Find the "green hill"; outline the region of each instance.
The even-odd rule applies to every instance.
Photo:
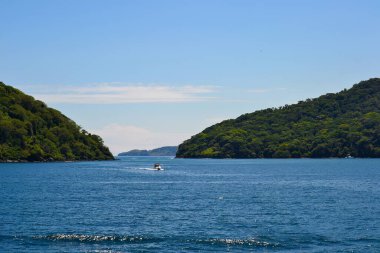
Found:
[[[108,148],[103,145],[103,141],[99,136],[91,134],[82,129],[71,120],[56,110],[48,107],[44,103],[33,98],[12,87],[0,82],[0,161],[53,161],[76,160],[111,160],[113,157]]]
[[[355,84],[351,89],[334,94],[327,94],[315,99],[308,99],[293,105],[286,105],[282,107],[263,110],[243,115],[233,120],[227,120],[206,129],[180,145],[176,156],[180,158],[293,158],[306,157],[319,158],[352,156],[357,157],[380,157],[380,78],[375,78]]]
[[[177,146],[164,146],[166,147],[162,147],[150,150],[139,150],[137,149],[131,150],[127,152],[123,152],[117,155],[120,156],[175,156],[178,148]]]

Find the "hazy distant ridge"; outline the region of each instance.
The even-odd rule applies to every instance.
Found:
[[[164,146],[166,147],[162,147],[150,150],[141,150],[135,149],[127,152],[123,152],[117,155],[120,156],[175,156],[178,148],[177,146]]]

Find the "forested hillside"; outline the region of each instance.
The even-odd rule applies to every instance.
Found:
[[[107,160],[114,159],[108,148],[103,145],[103,141],[99,136],[91,134],[82,129],[71,120],[56,110],[48,107],[44,103],[33,98],[12,87],[0,82],[0,161],[53,161],[76,160]]]
[[[243,115],[233,120],[227,120],[206,129],[180,145],[176,157],[211,158],[289,158],[310,157],[317,158],[353,156],[358,157],[380,157],[380,78],[374,78],[369,80],[360,82],[348,90],[344,90],[335,94],[327,94],[315,99],[308,99],[293,105],[286,105],[282,107],[266,109]]]

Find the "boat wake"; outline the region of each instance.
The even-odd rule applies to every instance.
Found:
[[[159,170],[152,168],[136,168],[140,170],[154,171],[160,171],[165,169],[162,168]]]

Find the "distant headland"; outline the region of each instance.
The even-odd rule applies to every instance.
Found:
[[[27,162],[68,161],[91,160],[113,160],[114,158],[99,136],[88,133],[74,122],[58,111],[49,107],[44,103],[35,99],[12,87],[0,82],[0,162]]]
[[[380,78],[374,78],[356,84],[350,89],[339,92],[335,94],[330,93],[314,99],[308,99],[292,105],[286,105],[279,108],[271,108],[242,115],[235,119],[227,120],[207,128],[203,131],[182,143],[179,147],[176,157],[181,158],[305,158],[356,157],[380,157]]]
[[[127,152],[123,152],[117,155],[120,156],[175,156],[178,148],[178,146],[164,146],[166,147],[162,147],[150,150],[139,150],[137,149],[131,150]]]

